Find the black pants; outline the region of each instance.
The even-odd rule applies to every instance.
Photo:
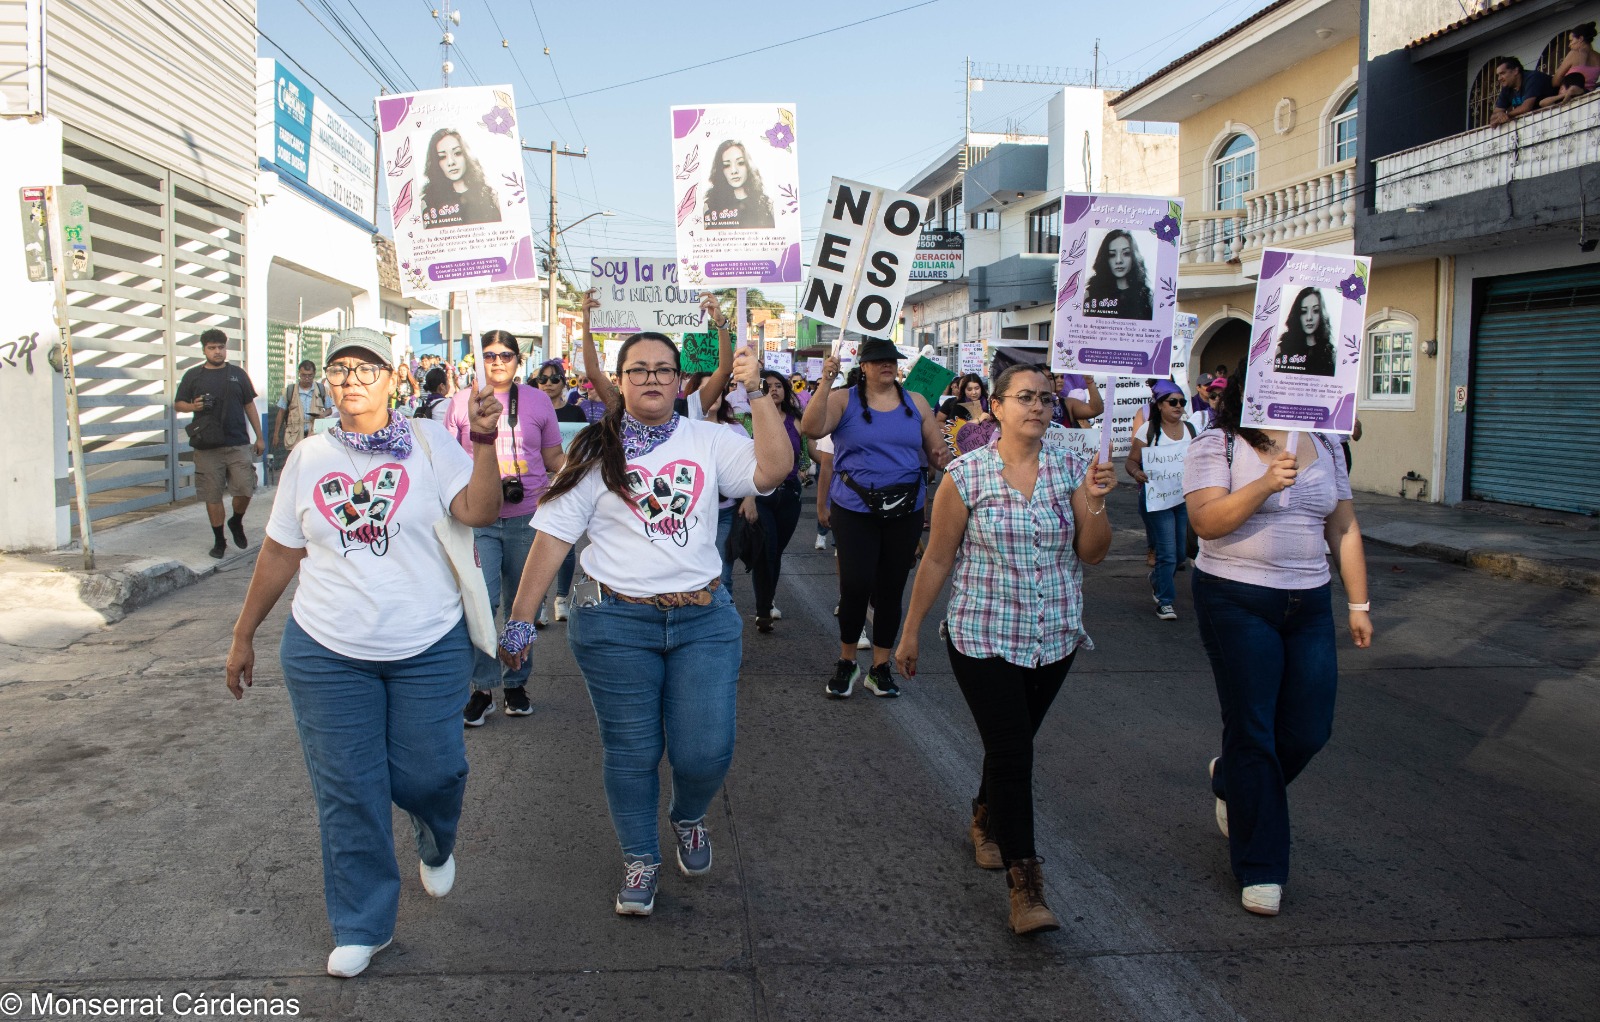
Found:
[[[835,503],[829,507],[839,568],[840,610],[838,618],[840,642],[854,644],[862,633],[869,601],[873,609],[873,646],[892,650],[901,624],[905,583],[915,562],[917,545],[922,535],[923,515],[917,512],[886,520],[870,514],[843,509]]]
[[[757,614],[761,617],[769,617],[781,569],[782,555],[796,528],[800,514],[800,484],[795,480],[786,480],[770,495],[756,497],[756,503],[760,524],[765,536],[765,556],[752,568]]]
[[[947,639],[946,644],[954,674],[979,731],[984,747],[982,779],[977,797],[989,810],[989,831],[998,844],[1005,862],[1035,857],[1032,787],[1033,741],[1072,664],[1075,652],[1062,660],[1032,668],[1019,667],[1000,658],[974,658],[964,655]]]

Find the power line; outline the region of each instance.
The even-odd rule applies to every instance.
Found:
[[[373,68],[354,53],[350,49],[340,37],[329,28],[304,0],[296,0],[300,5],[317,23],[352,59],[376,84],[393,86]]]
[[[346,0],[357,16],[389,57],[395,68],[406,80],[413,91],[417,89],[416,83],[403,64],[357,6],[354,0]]]
[[[681,68],[644,77],[558,97],[562,101],[621,88],[723,63],[733,60],[841,31],[941,2],[941,0],[924,0],[923,1],[846,24],[837,26],[734,54],[717,58]],[[545,104],[558,100],[545,100]]]

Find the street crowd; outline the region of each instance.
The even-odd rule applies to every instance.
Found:
[[[959,378],[936,407],[902,383],[904,354],[887,338],[863,338],[853,367],[827,357],[818,380],[763,369],[712,295],[703,303],[720,343],[715,372],[684,374],[675,342],[656,332],[630,335],[607,374],[588,328],[593,294],[585,304],[581,368],[557,360],[527,367],[518,337],[486,330],[472,380],[446,367],[399,362],[386,335],[359,327],[335,335],[320,366],[306,362],[277,405],[270,440],[289,449],[227,661],[227,688],[239,699],[254,680],[256,632],[295,578],[299,579],[278,654],[317,805],[334,976],[356,976],[394,938],[401,881],[391,830],[391,803],[411,817],[422,885],[435,898],[450,893],[467,770],[466,735],[493,715],[527,716],[542,643],[564,634],[588,688],[603,749],[603,783],[622,859],[614,912],[649,917],[669,857],[687,878],[714,868],[706,813],[732,763],[745,622],[733,596],[737,564],[748,566],[757,633],[778,627],[777,585],[807,489],[815,491],[818,550],[833,544],[838,568],[836,658],[814,663],[821,699],[896,698],[920,666],[927,617],[950,586],[937,637],[982,738],[983,773],[966,826],[976,866],[1004,875],[1010,929],[1021,935],[1057,929],[1034,836],[1033,742],[1079,651],[1095,647],[1083,627],[1084,567],[1105,559],[1113,534],[1105,498],[1118,484],[1114,465],[1047,444],[1047,433],[1108,418],[1096,382],[1017,362]],[[1244,910],[1277,915],[1289,875],[1288,786],[1329,739],[1338,677],[1330,566],[1340,574],[1354,646],[1372,641],[1364,557],[1349,487],[1347,453],[1328,438],[1241,426],[1242,372],[1206,374],[1199,394],[1156,380],[1123,468],[1144,490],[1146,451],[1187,443],[1177,507],[1145,509],[1151,597],[1157,619],[1176,620],[1175,575],[1188,569],[1200,642],[1213,667],[1222,726],[1208,780]],[[253,481],[234,469],[254,395],[227,364],[223,337],[178,389],[180,402],[221,415],[217,442],[197,455],[197,486],[222,547],[225,493],[235,501],[228,525],[238,546]],[[988,424],[988,440],[956,455],[946,437],[949,422]],[[670,764],[667,842],[660,838],[661,758]]]

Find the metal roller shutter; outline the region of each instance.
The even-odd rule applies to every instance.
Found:
[[[1600,431],[1582,403],[1600,392],[1600,267],[1589,267],[1497,278],[1488,284],[1473,346],[1467,491],[1471,498],[1589,514],[1600,513]]]

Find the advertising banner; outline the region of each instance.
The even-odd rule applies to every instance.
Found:
[[[910,280],[908,273],[921,225],[930,200],[908,193],[892,191],[833,177],[816,242],[811,271],[802,292],[800,313],[813,319],[868,336],[891,336]]]
[[[257,58],[258,111],[272,110],[272,119],[257,122],[258,156],[270,163],[281,176],[297,180],[343,208],[368,225],[374,225],[376,156],[369,126],[352,127],[288,69],[272,58]]]
[[[1176,310],[1177,261],[1183,211],[1181,201],[1160,197],[1065,194],[1062,201],[1062,230],[1051,363],[1055,371],[1102,376],[1170,377],[1173,314]]]
[[[1109,418],[1112,431],[1111,438],[1111,457],[1118,461],[1125,459],[1131,450],[1133,420],[1141,409],[1148,409],[1152,391],[1144,378],[1116,378],[1115,391],[1109,401],[1105,418]]]
[[[390,203],[402,294],[408,297],[426,291],[455,291],[537,282],[537,276],[513,94],[510,85],[442,89],[378,97],[377,104],[383,150],[385,182]]]
[[[959,231],[939,229],[930,229],[921,231],[913,258],[910,280],[942,281],[960,279],[964,273],[964,235]]]
[[[1241,424],[1260,429],[1313,430],[1332,433],[1350,433],[1354,426],[1370,262],[1364,257],[1270,249],[1264,251],[1256,295]]]
[[[671,107],[676,242],[681,282],[699,288],[753,287],[801,281],[801,231],[795,111],[794,104],[723,104],[711,106]]]
[[[670,335],[704,330],[707,315],[699,306],[701,291],[697,288],[679,286],[679,265],[675,259],[632,256],[599,256],[591,258],[591,282],[600,305],[592,313],[592,330],[597,333],[632,333],[651,331]]]

